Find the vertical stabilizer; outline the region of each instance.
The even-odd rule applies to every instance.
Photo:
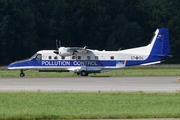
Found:
[[[168,56],[170,54],[170,50],[169,37],[169,32],[168,28],[161,28],[157,29],[155,37],[153,39],[154,42],[150,43],[154,45],[153,46],[150,54],[153,55],[164,56]]]

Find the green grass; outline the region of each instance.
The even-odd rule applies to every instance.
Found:
[[[144,66],[140,66],[125,68],[108,72],[102,73],[91,74],[88,76],[180,76],[180,64],[160,64],[156,65]],[[36,70],[26,70],[25,73],[27,77],[78,77],[77,75],[72,72],[39,72]],[[0,78],[3,77],[19,77],[20,70],[7,70],[7,66],[0,66]]]
[[[85,119],[102,118],[112,119],[113,118],[180,118],[180,93],[145,93],[141,92],[129,93],[116,92],[102,93],[79,93],[63,92],[59,93],[41,92],[0,92],[0,119],[73,119],[77,119],[81,118]]]
[[[107,72],[103,73],[91,74],[88,76],[180,76],[180,69],[178,68],[125,68],[127,69],[123,69]],[[36,70],[27,70],[29,71],[25,71],[26,77],[60,77],[62,76],[67,77],[69,76],[74,77],[78,77],[77,75],[72,72],[54,72],[39,72]],[[19,77],[20,70],[0,70],[0,77]]]
[[[180,92],[172,93],[155,93],[133,92],[109,92],[91,93],[87,93],[79,92],[81,93],[65,92],[39,92],[0,92],[0,119],[63,119],[81,119],[79,118],[88,119],[99,119],[103,118],[107,119],[120,118],[180,118]],[[180,76],[180,71],[179,67],[142,67],[138,68],[132,68],[122,69],[104,73],[95,74],[90,74],[90,76]],[[77,77],[77,75],[72,72],[62,73],[40,73],[34,69],[29,71],[25,71],[27,77],[51,77],[68,76],[72,76]],[[19,77],[19,71],[14,70],[0,69],[0,77]]]

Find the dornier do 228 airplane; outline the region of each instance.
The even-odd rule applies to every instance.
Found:
[[[57,45],[57,50],[43,50],[39,51],[32,56],[31,58],[24,60],[14,62],[8,65],[8,69],[13,69],[20,70],[20,75],[21,77],[25,76],[24,71],[25,70],[36,69],[40,71],[38,72],[67,72],[72,71],[77,74],[83,76],[88,76],[88,74],[93,73],[108,72],[106,71],[114,70],[126,67],[134,66],[139,65],[149,65],[159,63],[162,61],[164,61],[167,57],[171,57],[170,52],[169,36],[169,32],[168,28],[160,28],[155,31],[155,32],[153,37],[150,43],[146,46],[116,51],[104,51],[106,50],[101,51],[97,50],[87,49],[87,47],[58,47]]]

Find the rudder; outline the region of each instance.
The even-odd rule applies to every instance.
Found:
[[[155,54],[159,56],[168,56],[170,54],[170,50],[169,37],[169,29],[167,28],[160,28],[159,27],[158,32],[156,36],[155,42],[152,49],[151,54]]]

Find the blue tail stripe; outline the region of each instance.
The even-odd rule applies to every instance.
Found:
[[[168,28],[159,28],[159,32],[155,41],[155,43],[150,54],[153,55],[166,55],[170,54],[170,50],[169,37],[169,32]]]

